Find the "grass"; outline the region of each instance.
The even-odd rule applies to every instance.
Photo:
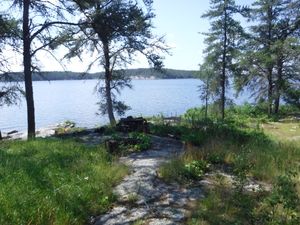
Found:
[[[175,167],[174,176],[178,178],[177,174],[179,169],[185,166],[180,166],[195,160],[203,160],[213,164],[224,164],[230,166],[234,166],[238,158],[243,157],[245,160],[251,167],[249,174],[257,179],[271,182],[278,176],[289,170],[299,170],[300,156],[300,143],[297,141],[283,141],[284,135],[280,133],[281,141],[274,141],[274,137],[269,135],[269,130],[261,130],[248,128],[246,125],[240,126],[229,123],[217,123],[209,122],[201,128],[186,127],[182,132],[181,139],[186,142],[187,148],[193,151],[188,151],[185,155],[178,159],[175,159],[176,163],[173,163]],[[277,132],[285,134],[287,125],[283,124],[282,126],[278,126]],[[288,127],[298,127],[299,123],[295,123],[293,124],[289,124]],[[167,169],[169,175],[172,170],[169,165],[165,165]],[[176,168],[176,164],[179,164],[178,168]]]
[[[261,120],[257,121],[252,118],[245,119],[239,116],[237,120],[233,116],[224,122],[208,119],[204,120],[196,116],[198,111],[194,110],[184,116],[185,120],[174,129],[179,136],[185,143],[186,150],[185,154],[163,165],[160,169],[160,175],[168,182],[177,182],[185,185],[193,180],[201,180],[203,176],[194,176],[187,180],[186,167],[197,160],[210,165],[209,170],[222,169],[235,176],[235,187],[221,179],[214,177],[214,184],[219,183],[207,190],[206,198],[199,201],[194,213],[189,220],[187,224],[250,224],[300,224],[300,130],[299,122],[274,122]],[[244,186],[247,178],[259,180],[272,185],[271,192],[245,192]],[[167,133],[172,132],[172,126],[158,127],[163,125],[155,124],[153,131],[159,133]]]
[[[0,225],[23,224],[54,224],[58,225],[73,224],[85,224],[91,215],[98,215],[106,211],[111,205],[115,198],[112,192],[112,187],[117,184],[120,180],[127,172],[126,168],[115,163],[109,154],[108,155],[102,147],[88,147],[70,140],[37,139],[37,140],[26,142],[22,141],[4,142],[0,143]]]
[[[300,143],[300,122],[271,122],[263,124],[261,126],[265,133],[269,135],[274,139],[284,141],[295,141]]]

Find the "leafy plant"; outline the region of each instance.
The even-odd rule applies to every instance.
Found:
[[[133,132],[129,134],[129,137],[135,139],[137,143],[134,145],[133,146],[134,149],[138,151],[149,149],[151,146],[151,140],[149,136],[143,133]]]
[[[198,179],[202,177],[204,174],[209,168],[210,164],[203,160],[194,160],[190,162],[186,164],[185,163],[184,169],[185,167],[185,176],[188,178],[194,179]]]

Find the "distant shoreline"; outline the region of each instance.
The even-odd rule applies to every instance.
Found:
[[[148,69],[142,68],[140,69],[130,69],[122,71],[124,73],[125,77],[129,77],[133,80],[145,80],[168,79],[191,79],[196,78],[197,71],[187,70],[183,70],[163,69],[162,71],[158,71],[153,69]],[[38,73],[33,73],[33,81],[45,81],[68,80],[87,80],[100,79],[104,78],[104,72],[94,73],[85,73],[65,71],[45,71]],[[24,77],[22,72],[14,72],[7,74],[11,79],[17,81],[23,81]],[[3,78],[1,81],[5,81]]]

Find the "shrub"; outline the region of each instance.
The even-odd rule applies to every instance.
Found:
[[[138,151],[145,150],[149,149],[151,146],[151,140],[149,136],[143,133],[133,132],[129,134],[129,137],[135,139],[137,143],[133,146],[134,149]]]

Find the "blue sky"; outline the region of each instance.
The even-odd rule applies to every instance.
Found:
[[[201,18],[201,15],[209,10],[209,0],[154,0],[154,7],[156,15],[154,22],[156,33],[166,35],[166,40],[169,45],[174,48],[171,49],[172,56],[166,56],[165,63],[166,68],[193,70],[197,70],[203,58],[202,53],[205,47],[204,40],[205,36],[200,33],[209,31],[209,20]],[[243,5],[248,5],[255,1],[253,0],[236,0],[236,4]]]
[[[209,9],[209,0],[191,0],[187,1],[179,0],[154,0],[154,6],[156,17],[154,21],[155,31],[160,34],[166,35],[166,40],[169,46],[172,47],[171,52],[171,56],[166,56],[165,65],[167,68],[180,69],[191,69],[195,70],[198,69],[198,65],[201,61],[202,57],[202,52],[204,47],[204,36],[199,33],[209,30],[209,21],[200,18],[202,14]]]

